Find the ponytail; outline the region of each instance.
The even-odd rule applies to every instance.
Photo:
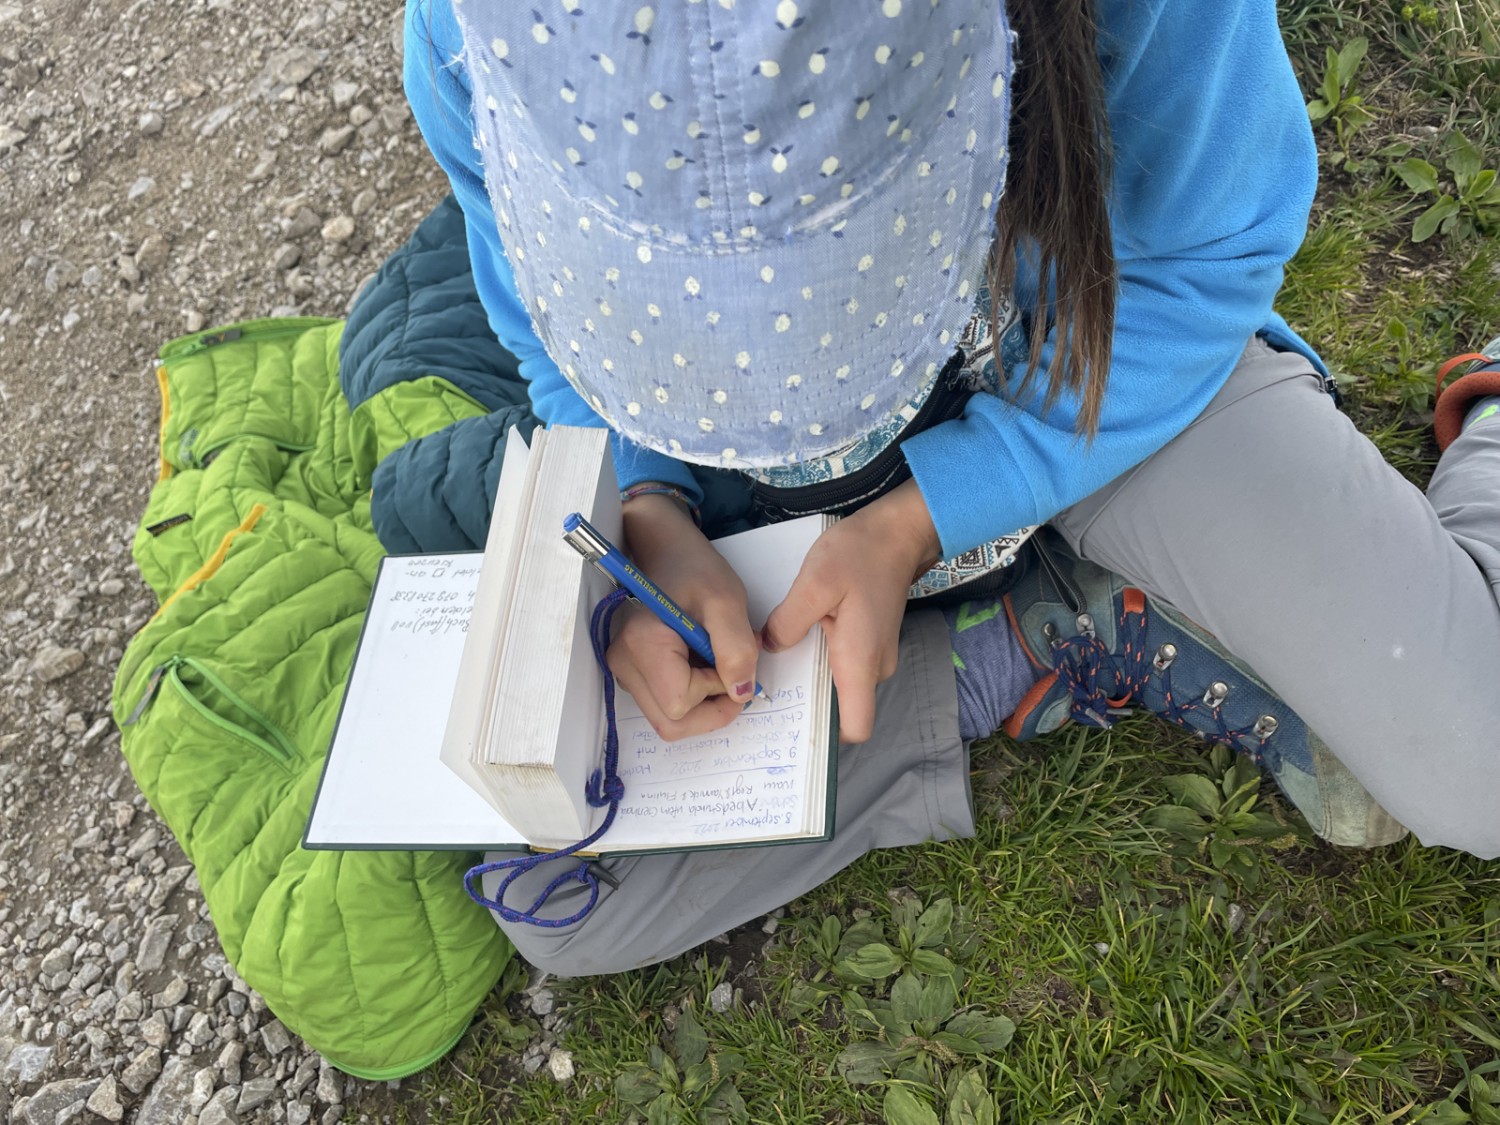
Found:
[[[1049,318],[1055,327],[1058,345],[1047,373],[1046,407],[1052,406],[1064,389],[1080,396],[1076,429],[1090,439],[1097,433],[1101,401],[1109,373],[1117,286],[1107,198],[1110,160],[1109,137],[1091,0],[1005,0],[1010,23],[1018,36],[1021,57],[1014,71],[1007,185],[996,211],[997,236],[988,270],[998,316],[999,296],[1014,287],[1018,252],[1026,254],[1040,281],[1029,361],[1022,388],[1029,387],[1040,369]]]

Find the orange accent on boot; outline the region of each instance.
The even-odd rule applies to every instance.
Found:
[[[1440,450],[1445,450],[1459,436],[1468,407],[1478,398],[1500,394],[1500,371],[1479,371],[1466,374],[1442,390],[1434,406],[1434,433]],[[1486,359],[1486,357],[1460,357]]]
[[[1002,602],[1013,634],[1031,663],[1035,668],[1044,669],[1050,666],[1040,661],[1027,643],[1025,636],[1020,627],[1014,611],[1010,594],[1002,596]]]
[[[1010,717],[1003,721],[1001,729],[1013,739],[1019,739],[1026,720],[1030,714],[1042,701],[1051,689],[1057,678],[1055,670],[1036,682],[1023,697]]]
[[[1145,614],[1145,597],[1144,592],[1137,588],[1127,586],[1122,593],[1123,610],[1127,614]]]

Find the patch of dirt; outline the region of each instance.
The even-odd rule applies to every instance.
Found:
[[[187,862],[128,777],[108,708],[112,674],[129,639],[156,607],[130,560],[130,542],[156,471],[158,404],[152,357],[166,339],[218,324],[267,315],[344,315],[355,291],[448,189],[413,125],[400,85],[400,4],[394,0],[337,0],[310,6],[252,0],[0,0],[0,573],[0,1038],[0,1119],[26,1120],[91,1097],[113,1119],[183,1121],[215,1105],[246,1122],[333,1122],[356,1099],[376,1118],[389,1118],[400,1094],[381,1085],[342,1081],[284,1030],[226,964]]]

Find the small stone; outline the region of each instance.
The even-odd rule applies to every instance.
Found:
[[[156,1011],[139,1025],[141,1037],[150,1045],[157,1048],[165,1048],[171,1040],[171,1028],[165,1015],[162,1011]]]
[[[209,1101],[215,1090],[215,1075],[212,1068],[205,1067],[197,1070],[192,1079],[192,1087],[188,1100],[189,1107],[194,1111],[200,1111]]]
[[[90,1112],[108,1121],[120,1121],[124,1113],[124,1108],[120,1100],[116,1080],[112,1074],[103,1079],[88,1098],[85,1107]]]
[[[99,595],[105,597],[116,597],[123,593],[125,586],[124,582],[119,579],[106,579],[99,584],[98,589]]]
[[[374,113],[368,106],[362,104],[353,106],[349,113],[349,122],[352,127],[362,126],[374,118]]]
[[[326,1104],[337,1104],[343,1102],[343,1087],[342,1078],[339,1072],[324,1060],[320,1065],[315,1095],[317,1100]]]
[[[712,990],[709,996],[710,1006],[715,1013],[723,1013],[729,1010],[733,1004],[733,987],[726,981],[719,984]]]
[[[245,1082],[241,1089],[235,1110],[240,1114],[250,1113],[269,1102],[277,1094],[277,1080],[270,1076],[261,1076]]]
[[[559,1082],[566,1082],[573,1078],[575,1069],[572,1056],[569,1052],[561,1048],[554,1048],[548,1056],[547,1064],[552,1077]]]
[[[242,1043],[232,1041],[227,1043],[221,1051],[217,1059],[216,1064],[225,1083],[231,1086],[237,1086],[241,1078],[241,1071],[245,1048]]]
[[[306,1125],[311,1116],[311,1107],[301,1102],[291,1102],[286,1107],[286,1115],[287,1125]]]
[[[65,1121],[71,1120],[74,1115],[65,1113],[69,1108],[77,1104],[84,1104],[102,1082],[97,1078],[72,1078],[49,1083],[40,1089],[27,1101],[24,1112],[24,1121],[29,1125],[53,1125],[60,1120]],[[18,1120],[13,1114],[12,1120]]]
[[[116,1019],[122,1023],[134,1022],[140,1020],[145,1013],[145,1001],[140,993],[132,991],[120,1000],[115,1010]]]
[[[152,1086],[138,1110],[134,1120],[136,1125],[181,1125],[189,1115],[189,1101],[192,1095],[195,1072],[191,1061],[178,1055],[167,1060],[160,1076]]]
[[[323,227],[321,233],[324,240],[329,243],[338,244],[347,242],[353,235],[355,231],[355,220],[349,215],[339,215],[329,220]]]
[[[530,1002],[530,1008],[535,1015],[545,1016],[551,1013],[555,1006],[555,995],[552,990],[545,988],[536,991],[532,996]]]
[[[183,1033],[183,1039],[194,1047],[204,1047],[213,1039],[215,1033],[211,1015],[200,1011],[193,1015],[186,1029]]]
[[[366,189],[356,194],[351,205],[351,214],[357,218],[370,211],[376,203],[377,197],[375,192],[371,189]]]
[[[154,972],[162,967],[179,917],[174,914],[157,916],[149,921],[136,960],[138,970],[142,972]]]
[[[1230,934],[1237,934],[1244,925],[1246,918],[1246,911],[1237,903],[1231,903],[1227,912],[1226,924]]]
[[[272,54],[267,61],[262,72],[261,80],[268,95],[279,95],[284,88],[299,86],[321,67],[321,57],[316,50],[303,46],[294,46]]]
[[[52,682],[70,675],[78,670],[85,662],[85,656],[81,651],[71,648],[61,648],[49,643],[39,650],[32,662],[32,673],[43,682]]]
[[[147,301],[145,294],[139,293],[132,293],[127,297],[126,304],[126,313],[130,316],[137,316],[144,311]]]
[[[285,242],[278,247],[273,256],[271,265],[274,270],[281,271],[289,270],[299,263],[301,255],[301,250],[295,243]]]
[[[41,963],[40,969],[43,975],[51,976],[70,968],[72,963],[72,953],[58,946],[46,954]]]
[[[70,261],[66,259],[58,259],[48,268],[43,279],[43,286],[48,293],[55,293],[64,288],[70,287],[78,283],[81,278],[81,274],[77,267]]]
[[[127,201],[134,201],[152,190],[156,184],[152,177],[144,175],[135,180],[127,190]]]
[[[319,139],[320,150],[326,155],[336,155],[347,147],[355,134],[355,127],[350,125],[326,129]]]
[[[121,1084],[133,1093],[139,1094],[162,1072],[162,1060],[161,1051],[154,1047],[147,1047],[137,1054],[122,1073],[120,1079]]]
[[[184,322],[186,333],[196,333],[202,330],[205,324],[205,319],[201,313],[196,310],[189,310],[184,317]]]
[[[261,1038],[268,1054],[274,1057],[279,1055],[291,1046],[290,1036],[281,1021],[273,1019],[261,1028]]]
[[[253,167],[246,176],[247,182],[253,184],[260,183],[269,178],[275,169],[277,161],[277,155],[273,152],[262,152]]]
[[[301,1095],[314,1081],[317,1075],[320,1061],[317,1056],[308,1056],[301,1061],[292,1079],[286,1085],[287,1092],[295,1097]]]
[[[61,318],[61,323],[62,329],[66,332],[71,332],[81,321],[81,315],[75,310],[70,310]]]
[[[1107,955],[1111,949],[1110,943],[1104,942],[1096,942],[1093,947],[1097,953],[1103,956]]]
[[[160,134],[164,128],[164,120],[161,114],[153,111],[149,111],[140,115],[138,122],[138,129],[143,135],[152,136]]]
[[[148,275],[156,272],[165,266],[169,253],[169,247],[165,239],[158,235],[152,234],[144,238],[134,257],[134,263],[139,270]]]
[[[298,297],[305,297],[313,294],[315,286],[312,279],[302,269],[294,268],[285,274],[285,283],[289,292]]]
[[[215,1093],[205,1106],[199,1116],[198,1125],[239,1125],[239,1120],[234,1111],[234,1104],[240,1092],[232,1089],[222,1089]]]
[[[152,852],[155,848],[160,838],[160,834],[156,826],[149,826],[126,848],[125,855],[127,859],[136,860]]]
[[[330,88],[330,92],[335,109],[344,109],[353,103],[354,98],[358,95],[359,88],[356,84],[342,81],[335,81]]]
[[[41,1076],[50,1062],[54,1051],[53,1047],[24,1043],[13,1049],[5,1062],[4,1073],[12,1079],[16,1085],[24,1085],[34,1081]]]
[[[291,218],[285,231],[285,237],[290,240],[299,239],[319,229],[322,225],[323,221],[319,215],[306,206],[302,206],[296,211],[295,215]]]
[[[235,111],[236,106],[231,104],[215,108],[200,124],[198,130],[200,137],[211,137],[228,121]]]
[[[8,151],[17,147],[27,139],[28,135],[25,131],[15,128],[7,126],[0,128],[0,152]]]
[[[382,126],[387,133],[398,133],[410,118],[410,113],[404,100],[389,102],[381,108],[378,115]]]

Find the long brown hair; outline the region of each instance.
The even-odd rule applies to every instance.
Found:
[[[1028,387],[1037,376],[1049,318],[1055,326],[1058,344],[1047,373],[1046,406],[1051,406],[1065,389],[1080,396],[1076,430],[1091,439],[1097,432],[1101,402],[1109,372],[1117,287],[1107,199],[1111,153],[1091,0],[1005,0],[1010,22],[1020,41],[1013,81],[1007,184],[996,212],[997,236],[990,265],[990,282],[997,309],[1015,282],[1018,251],[1027,255],[1040,280],[1028,369],[1022,387]],[[1056,287],[1049,301],[1048,280]]]

